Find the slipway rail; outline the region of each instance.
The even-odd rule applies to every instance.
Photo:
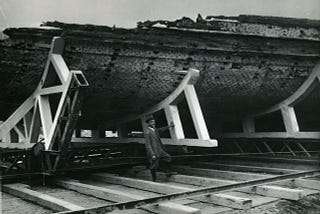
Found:
[[[285,175],[277,176],[269,178],[253,180],[249,181],[241,182],[233,184],[215,187],[208,187],[195,190],[191,191],[187,191],[178,193],[170,194],[163,196],[154,197],[146,199],[136,200],[128,202],[122,203],[118,203],[110,205],[94,207],[92,208],[73,211],[60,212],[59,214],[82,214],[105,213],[110,212],[116,210],[121,210],[137,208],[147,205],[162,203],[167,202],[171,200],[182,199],[190,197],[214,193],[222,192],[230,190],[234,190],[243,188],[248,187],[282,181],[290,179],[303,178],[307,177],[320,175],[320,170],[313,170],[311,171],[303,172]]]

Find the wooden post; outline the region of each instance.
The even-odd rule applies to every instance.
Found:
[[[31,124],[29,139],[29,142],[32,143],[37,143],[39,137],[40,129],[41,124],[39,111],[37,102],[36,100],[35,104],[33,116]]]
[[[285,127],[285,128],[287,132],[293,134],[291,133],[299,132],[299,127],[295,112],[293,107],[289,106],[283,106],[282,108],[281,106],[281,111]]]
[[[210,138],[207,128],[202,112],[200,105],[195,89],[193,85],[187,85],[185,89],[184,90],[185,95],[192,118],[197,134],[199,139],[205,140],[209,140]]]
[[[141,119],[142,126],[144,134],[145,132],[146,134],[148,126],[146,122],[146,116],[142,116]]]
[[[118,137],[121,138],[127,138],[128,136],[128,132],[127,128],[125,124],[118,124],[116,128],[117,128]]]
[[[100,138],[99,134],[99,130],[95,129],[97,130],[91,130],[92,135],[92,139],[99,139]]]
[[[171,129],[169,129],[170,131],[171,138],[176,139],[184,139],[185,137],[181,121],[178,108],[176,105],[169,105],[169,106],[165,108],[165,112],[167,120],[167,121],[170,125],[171,122],[173,122],[175,126]]]
[[[23,122],[25,131],[25,136],[27,140],[29,137],[29,133],[31,128],[32,114],[34,112],[29,111],[23,118]]]
[[[52,126],[52,120],[51,109],[48,96],[39,96],[38,102],[41,121],[43,129],[43,131],[46,147],[47,148],[50,142],[49,141],[49,136],[50,130]]]

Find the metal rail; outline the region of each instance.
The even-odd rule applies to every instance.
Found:
[[[86,214],[105,213],[110,212],[116,210],[121,210],[137,208],[147,205],[162,203],[172,200],[181,199],[196,196],[214,193],[243,188],[253,186],[275,182],[290,179],[300,178],[312,176],[316,176],[320,174],[320,170],[314,170],[310,171],[285,175],[277,176],[269,178],[247,181],[241,182],[239,183],[221,186],[215,187],[208,187],[195,190],[171,194],[163,196],[159,196],[146,199],[130,201],[128,202],[112,204],[113,205],[100,206],[82,210],[72,211],[59,212],[59,214]]]

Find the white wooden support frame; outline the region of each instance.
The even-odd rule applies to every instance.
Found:
[[[36,90],[7,120],[0,124],[0,140],[9,143],[15,143],[10,138],[10,133],[15,131],[18,135],[20,140],[24,143],[37,143],[42,140],[44,142],[46,150],[51,149],[57,136],[57,132],[59,123],[59,119],[63,114],[65,110],[68,106],[67,101],[68,93],[71,86],[83,87],[88,86],[88,82],[86,80],[81,71],[69,71],[69,70],[62,56],[64,45],[64,40],[59,37],[54,37],[52,43],[47,60],[44,71],[39,84]],[[54,94],[61,94],[56,111],[52,116],[51,108],[50,96]],[[76,75],[82,75],[85,82],[79,84]]]
[[[101,126],[106,127],[116,124],[117,129],[120,130],[119,127],[123,126],[127,123],[132,121],[141,120],[143,131],[145,132],[147,128],[147,124],[145,122],[145,118],[149,115],[153,114],[158,111],[164,110],[168,125],[173,122],[175,126],[169,130],[171,138],[163,138],[162,140],[163,144],[188,146],[203,147],[215,147],[218,145],[217,140],[210,138],[207,126],[201,108],[196,91],[194,86],[198,80],[200,75],[200,71],[193,69],[189,69],[188,71],[178,72],[186,74],[184,78],[179,85],[169,96],[159,103],[139,115],[127,117],[116,121],[110,121],[109,124],[104,124]],[[183,125],[180,118],[179,110],[177,104],[185,97],[191,114],[192,119],[197,135],[197,139],[186,139],[184,134]],[[73,142],[90,142],[90,141],[110,143],[128,143],[132,142],[145,143],[145,138],[129,138],[119,137],[117,138],[97,138],[93,139],[77,138],[72,139]]]
[[[294,106],[297,104],[310,94],[320,83],[320,63],[318,63],[313,69],[310,75],[307,79],[299,88],[296,92],[289,97],[283,101],[271,107],[259,112],[252,114],[248,115],[242,120],[243,128],[243,132],[220,133],[217,137],[226,138],[282,138],[305,139],[320,139],[320,131],[313,132],[309,132],[301,131],[295,111]],[[258,117],[272,113],[276,112],[280,110],[283,121],[283,124],[285,128],[285,132],[256,132],[255,127],[255,123],[254,119]]]

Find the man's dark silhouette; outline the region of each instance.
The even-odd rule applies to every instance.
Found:
[[[164,131],[169,129],[170,128],[174,127],[174,124],[172,123],[168,126],[157,129],[156,127],[156,123],[154,118],[151,114],[151,116],[147,117],[146,122],[149,125],[145,134],[146,143],[145,144],[147,152],[147,155],[149,163],[149,168],[151,172],[153,182],[154,181],[156,181],[156,172],[159,167],[159,163],[161,159],[166,165],[166,172],[168,176],[172,175],[173,174],[177,174],[174,172],[170,172],[170,166],[172,159],[172,158],[165,150],[160,138],[159,131]]]

